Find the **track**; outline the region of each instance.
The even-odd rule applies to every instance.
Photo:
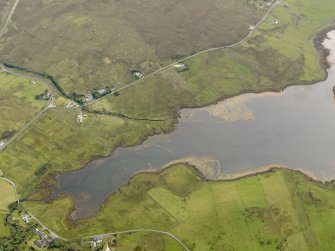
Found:
[[[5,32],[8,25],[11,19],[11,18],[13,15],[18,4],[19,4],[20,0],[16,0],[16,1],[13,6],[9,15],[0,31],[0,40],[1,38]]]

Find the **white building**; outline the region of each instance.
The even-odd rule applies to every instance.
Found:
[[[69,101],[66,106],[66,108],[70,109],[73,108],[77,108],[78,106],[78,104],[72,101]]]
[[[94,98],[92,94],[88,94],[85,98],[85,101],[88,102],[92,101]]]
[[[83,116],[82,112],[80,112],[77,117],[77,121],[81,124],[83,123]]]
[[[2,149],[5,145],[5,141],[3,140],[1,141],[0,142],[0,149]]]
[[[24,214],[22,218],[25,223],[28,224],[30,220],[29,216],[26,214]]]

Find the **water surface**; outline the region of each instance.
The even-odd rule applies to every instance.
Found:
[[[235,121],[220,118],[211,114],[205,109],[183,110],[183,116],[176,130],[170,134],[150,137],[145,143],[138,147],[120,148],[110,157],[93,161],[83,169],[58,176],[60,186],[56,193],[68,193],[73,195],[80,210],[79,217],[86,217],[97,211],[104,198],[123,184],[136,172],[150,168],[159,168],[171,161],[191,156],[206,156],[217,161],[221,173],[232,173],[244,171],[272,164],[284,165],[293,168],[303,169],[322,180],[335,178],[335,103],[332,88],[335,83],[335,67],[331,67],[327,80],[314,85],[290,87],[281,93],[275,95],[253,94],[242,95],[236,98],[245,102],[237,101],[233,99],[221,102],[218,106],[227,104],[233,101],[238,105],[234,115],[234,108],[229,106],[226,110],[231,109]],[[327,47],[335,51],[335,32],[331,32],[332,39],[325,42]],[[335,57],[332,53],[330,60],[334,62]]]

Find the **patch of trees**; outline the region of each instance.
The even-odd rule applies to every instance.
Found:
[[[76,93],[77,92],[72,92],[69,96],[70,99],[82,105],[85,103],[85,95]]]
[[[8,139],[12,137],[16,132],[16,130],[12,129],[13,130],[8,130],[3,132],[1,136],[1,139]]]
[[[63,249],[64,247],[64,245],[63,241],[59,240],[60,239],[56,239],[54,240],[49,244],[48,249]]]
[[[19,210],[19,204],[16,202],[11,203],[8,207],[8,208],[10,212],[11,213],[15,211],[15,210]]]
[[[11,219],[13,219],[12,214],[15,210],[16,211],[20,213],[22,210],[18,203],[12,203],[9,207],[9,209],[11,213],[7,215],[6,220],[3,224],[8,227],[10,228],[10,235],[6,237],[1,237],[0,240],[0,250],[16,251],[21,250],[21,245],[31,238],[34,234],[34,231],[37,226],[38,225],[34,223],[30,223],[25,227],[18,225],[16,221]]]
[[[40,176],[45,174],[51,166],[51,164],[50,163],[46,163],[42,165],[37,169],[36,168],[35,174],[36,176]]]
[[[91,93],[95,100],[96,99],[97,99],[104,96],[109,94],[113,92],[114,93],[116,92],[116,88],[108,86],[105,87],[100,89],[96,89],[91,92]]]
[[[40,94],[35,96],[35,99],[40,100],[49,100],[50,98],[50,94],[48,90],[45,90],[44,92]]]

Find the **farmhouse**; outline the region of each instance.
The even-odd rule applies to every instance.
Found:
[[[83,116],[82,112],[80,112],[77,117],[77,122],[78,120],[79,124],[82,124],[83,122]]]
[[[175,69],[179,72],[184,71],[189,69],[188,66],[184,65],[186,64],[180,63],[178,63],[174,65]]]

